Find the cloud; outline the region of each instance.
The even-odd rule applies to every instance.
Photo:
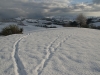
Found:
[[[0,3],[0,8],[1,6],[0,10],[0,14],[3,18],[3,15],[5,17],[9,17],[22,16],[20,15],[28,17],[34,17],[35,18],[41,16],[39,17],[50,16],[54,14],[52,13],[56,14],[58,14],[58,12],[56,13],[56,11],[55,10],[51,12],[49,12],[52,8],[52,10],[55,9],[59,9],[60,11],[61,7],[63,11],[63,7],[68,6],[65,4],[69,4],[71,2],[68,0],[51,0],[53,1],[49,0],[8,0],[10,1],[6,0],[1,0]]]
[[[94,3],[99,4],[100,4],[100,0],[93,0]]]
[[[100,9],[100,4],[95,4],[100,0],[93,0],[94,3],[85,3],[71,4],[71,1],[73,0],[51,0],[53,1],[49,0],[8,0],[10,1],[6,0],[0,0],[0,17],[9,18],[20,16],[28,17],[33,18],[39,18],[49,16],[64,15],[76,14],[78,13],[89,12],[87,13],[92,12],[90,13],[94,12],[97,13],[95,12],[100,12],[99,7]]]

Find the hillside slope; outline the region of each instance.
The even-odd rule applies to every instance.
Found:
[[[80,28],[70,28],[70,27],[68,28],[49,29],[40,30],[27,34],[12,35],[4,37],[2,35],[0,38],[0,75],[99,75],[100,73],[100,32],[99,30]]]

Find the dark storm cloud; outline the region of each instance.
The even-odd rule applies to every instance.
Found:
[[[82,11],[80,12],[85,12],[92,11],[90,12],[99,11],[100,11],[100,10],[99,10],[100,6],[92,4],[87,3],[79,4],[81,3],[77,4],[68,4],[70,0],[56,0],[50,1],[52,0],[47,0],[48,1],[50,2],[45,2],[46,0],[41,0],[42,1],[40,2],[35,2],[35,0],[0,0],[0,18],[9,18],[22,16],[26,17],[35,18],[39,18],[43,17],[56,15],[63,14],[67,14],[71,12],[76,13]],[[96,3],[100,2],[99,0],[94,0],[92,1]],[[59,1],[63,1],[61,2],[59,2]],[[39,1],[41,1],[39,0],[37,0]],[[57,3],[56,1],[57,1],[58,1]]]
[[[4,1],[0,1],[0,15],[1,19],[3,16],[4,18],[7,17],[9,18],[19,16],[32,17],[33,16],[35,18],[40,16],[41,17],[45,16],[44,15],[44,9],[48,9],[48,7],[43,6],[47,4],[42,3],[41,5],[41,3],[27,2],[16,1],[8,0],[10,1],[4,0]]]
[[[53,2],[49,3],[51,2],[45,2],[47,0],[43,0],[44,2],[33,2],[35,1],[31,2],[27,0],[26,1],[22,0],[21,1],[19,0],[8,0],[10,1],[6,0],[1,0],[0,3],[0,17],[4,17],[5,19],[5,17],[10,18],[18,16],[22,16],[27,17],[35,18],[49,16],[56,15],[60,13],[67,12],[69,11],[69,8],[63,7],[62,8],[63,2],[61,3],[59,3],[60,0],[59,1],[55,3],[55,1],[56,1],[58,0],[53,0]],[[64,0],[64,2],[65,2],[69,0]],[[67,7],[67,3],[63,3],[66,4]],[[48,0],[50,1],[52,0]]]
[[[0,9],[0,18],[11,18],[19,16],[17,12],[15,10],[9,9]]]

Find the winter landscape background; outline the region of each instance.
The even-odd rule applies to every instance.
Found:
[[[100,9],[99,11],[100,5],[100,0],[51,0],[8,0],[0,0],[0,75],[100,75],[100,16]]]

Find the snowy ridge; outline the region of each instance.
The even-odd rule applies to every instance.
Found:
[[[21,40],[29,36],[29,34],[25,36],[24,36],[19,39],[14,43],[13,48],[12,57],[14,65],[14,69],[15,75],[27,75],[26,71],[24,70],[24,66],[21,60],[20,61],[20,57],[18,55],[18,46]]]

